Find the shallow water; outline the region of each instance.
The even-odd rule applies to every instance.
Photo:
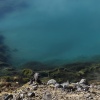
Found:
[[[49,61],[67,61],[78,58],[83,57],[88,57],[96,55],[100,55],[100,27],[99,29],[100,23],[100,5],[99,7],[100,1],[98,0],[28,0],[30,1],[24,0],[0,0],[0,30],[2,35],[4,35],[5,39],[5,44],[9,46],[12,52],[12,62],[18,64],[24,63],[25,62],[34,60],[35,61],[44,61],[42,62]]]

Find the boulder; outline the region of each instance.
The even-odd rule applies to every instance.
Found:
[[[69,82],[68,81],[61,84],[61,85],[63,88],[64,89],[69,86]]]
[[[51,84],[55,85],[57,83],[56,80],[52,79],[48,81],[47,84],[47,85],[51,85]]]
[[[79,83],[80,84],[86,84],[86,79],[81,79]]]

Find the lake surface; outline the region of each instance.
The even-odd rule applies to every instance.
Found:
[[[99,7],[100,1],[98,0],[28,0],[0,0],[0,34],[2,34],[5,38],[5,44],[11,49],[12,53],[12,62],[16,64],[19,64],[24,63],[30,61],[52,62],[55,61],[61,62],[66,61],[83,58],[85,57],[89,57],[97,55],[100,55],[100,5]]]

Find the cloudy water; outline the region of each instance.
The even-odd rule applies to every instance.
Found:
[[[12,62],[16,64],[20,64],[24,63],[28,61],[33,61],[50,62],[56,61],[60,62],[67,61],[82,57],[89,57],[97,55],[100,55],[100,5],[99,7],[100,1],[98,0],[0,0],[0,34],[2,34],[5,38],[5,44],[11,49],[12,61]]]

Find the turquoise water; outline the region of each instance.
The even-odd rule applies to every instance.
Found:
[[[0,30],[2,35],[6,38],[5,43],[5,44],[9,46],[12,51],[14,50],[16,52],[12,52],[12,62],[18,64],[24,63],[25,62],[34,60],[35,61],[41,61],[45,62],[52,61],[65,61],[78,58],[81,57],[88,57],[98,55],[100,55],[100,5],[99,7],[100,1],[98,0],[0,0]]]

